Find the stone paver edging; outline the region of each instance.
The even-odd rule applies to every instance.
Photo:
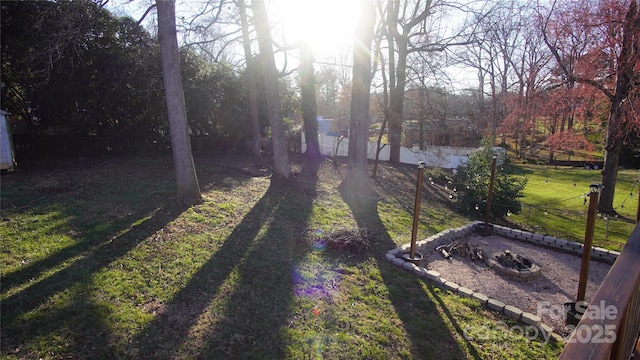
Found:
[[[446,280],[440,273],[434,270],[427,270],[422,267],[406,261],[402,258],[402,254],[410,251],[410,243],[388,251],[385,255],[386,260],[407,271],[419,277],[423,277],[444,288],[463,297],[474,298],[488,308],[503,314],[527,325],[534,326],[542,332],[558,341],[564,342],[564,338],[560,335],[552,332],[552,328],[543,323],[538,316],[502,302],[496,299],[490,298],[483,294],[461,286],[457,283]],[[532,243],[555,248],[580,255],[582,254],[583,245],[577,242],[573,242],[546,235],[537,234],[493,224],[495,234]],[[476,221],[457,228],[447,229],[416,243],[416,247],[420,252],[430,244],[441,240],[446,241],[452,241],[466,236],[475,231],[477,225],[484,222]],[[591,259],[612,263],[617,259],[619,252],[609,250],[597,247],[593,247]]]

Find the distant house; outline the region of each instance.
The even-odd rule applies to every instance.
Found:
[[[335,121],[332,119],[325,119],[321,117],[323,116],[319,116],[317,117],[318,125],[318,133],[327,135],[336,136],[338,132],[336,128],[335,127]]]
[[[447,120],[446,122],[434,120],[426,120],[423,124],[422,129],[424,146],[441,146],[464,147],[478,147],[480,144],[481,137],[474,124],[469,118],[457,117]],[[416,120],[407,120],[403,126],[402,145],[410,148],[420,144],[420,123]]]

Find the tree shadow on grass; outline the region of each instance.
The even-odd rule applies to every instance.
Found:
[[[3,269],[1,294],[6,297],[13,288],[26,285],[44,274],[77,258],[88,255],[132,230],[141,219],[162,218],[167,211],[176,211],[175,216],[184,209],[175,207],[171,200],[174,190],[171,179],[166,179],[166,174],[158,174],[162,168],[157,162],[145,164],[143,158],[112,163],[104,165],[94,163],[79,165],[70,161],[39,161],[21,166],[20,171],[7,178],[3,178],[2,206],[2,222],[6,221],[9,235],[5,240],[8,248],[9,259],[24,259],[23,264]],[[31,245],[32,238],[42,237],[44,233],[50,243]],[[55,249],[42,256],[46,249]],[[69,242],[68,246],[60,245]]]
[[[465,329],[462,329],[453,315],[441,298],[439,292],[435,291],[435,287],[433,285],[429,285],[428,288],[429,291],[433,297],[438,303],[442,311],[458,333],[463,334]],[[469,341],[465,339],[465,344],[467,349],[471,355],[475,359],[482,359],[473,345]]]
[[[430,299],[425,291],[421,280],[389,263],[383,256],[387,251],[398,247],[388,233],[378,214],[377,205],[377,200],[373,198],[366,199],[358,198],[342,193],[342,198],[349,206],[360,228],[366,228],[377,236],[378,241],[372,245],[381,275],[389,294],[390,299],[400,319],[403,323],[412,345],[411,352],[416,358],[458,359],[467,357],[467,353],[460,347],[445,321],[438,312],[437,305]],[[466,351],[476,358],[480,357],[471,344],[467,343]],[[455,329],[461,334],[459,327]]]
[[[21,286],[43,275],[43,273],[52,269],[77,256],[87,253],[93,249],[103,245],[104,235],[100,240],[95,236],[84,236],[81,240],[70,246],[64,248],[47,257],[31,262],[15,271],[2,275],[2,288],[1,293],[5,294],[15,287]],[[121,228],[122,224],[116,223],[109,223],[100,231],[100,235],[117,233]]]
[[[160,157],[151,159],[115,160],[104,163],[96,162],[78,164],[71,161],[38,161],[21,166],[20,171],[8,178],[3,177],[2,210],[2,221],[25,215],[46,218],[44,223],[33,219],[33,224],[21,227],[22,237],[26,237],[23,231],[44,232],[42,227],[50,223],[55,225],[45,230],[53,236],[69,236],[79,240],[36,260],[31,260],[13,270],[3,270],[1,294],[5,297],[13,288],[23,286],[52,270],[77,257],[84,256],[103,246],[114,235],[128,230],[134,220],[154,216],[173,206],[174,189],[170,159]],[[223,160],[208,158],[199,162],[198,171],[203,189],[213,188],[226,191],[242,185],[249,177],[234,168],[219,165]],[[176,216],[184,209],[176,208]],[[240,158],[237,163],[241,164],[244,159]],[[9,238],[4,241],[14,241]]]
[[[312,163],[305,166],[298,178],[285,182],[272,182],[268,190],[234,229],[222,245],[165,307],[164,311],[150,322],[141,333],[134,338],[130,354],[138,358],[283,358],[285,346],[278,330],[287,321],[294,290],[291,275],[297,262],[304,257],[309,248],[300,242],[301,235],[304,231],[316,196],[316,188],[318,164]]]
[[[415,201],[415,191],[406,191],[406,183],[414,184],[413,190],[417,183],[417,176],[416,167],[402,164],[398,165],[391,165],[385,164],[384,167],[393,167],[393,176],[379,176],[374,180],[376,184],[382,192],[381,196],[391,198],[395,200],[399,207],[409,214],[413,214]],[[457,210],[447,195],[430,184],[428,178],[424,177],[422,185],[421,197],[423,202],[428,204],[433,202],[437,202],[447,207],[450,211],[457,212]],[[437,228],[432,224],[424,220],[424,215],[419,220],[420,224],[430,232],[434,234],[438,232]],[[428,211],[428,207],[421,207],[421,213],[425,215]]]
[[[20,347],[45,335],[57,332],[64,336],[59,347],[50,351],[50,355],[60,352],[84,358],[100,357],[110,352],[109,347],[110,331],[107,327],[105,319],[110,312],[91,300],[92,292],[90,284],[94,275],[118,259],[124,256],[142,241],[163,227],[185,210],[177,205],[159,209],[141,223],[133,225],[122,233],[99,244],[83,257],[51,275],[33,283],[2,300],[2,348],[14,352],[20,351]],[[46,266],[53,266],[67,259],[69,255],[63,250],[51,258],[38,262],[30,272],[42,272]],[[22,274],[13,281],[20,281],[26,275]],[[80,243],[77,247],[81,249],[87,245]],[[95,318],[95,322],[86,318]]]
[[[30,166],[23,165],[20,172],[3,179],[2,208],[2,221],[14,229],[15,239],[10,236],[2,240],[13,242],[6,259],[16,262],[9,273],[4,267],[2,277],[2,354],[19,354],[23,357],[68,356],[79,358],[104,358],[124,352],[121,345],[131,335],[125,330],[112,334],[111,325],[114,313],[131,311],[126,300],[123,306],[99,298],[101,290],[93,284],[95,277],[178,217],[186,209],[173,202],[174,188],[172,174],[171,159],[162,158],[124,159],[107,163],[49,162],[37,162]],[[202,186],[226,189],[241,185],[246,177],[221,177],[220,167],[209,160],[201,173]],[[29,236],[24,234],[25,229],[39,236],[46,232],[52,244],[29,244]],[[70,245],[64,246],[57,242],[57,236],[68,238]],[[112,325],[127,326],[134,325],[139,318]],[[44,256],[40,256],[49,246],[58,249]],[[141,316],[137,311],[123,317]],[[23,249],[35,249],[34,254],[29,252],[22,253]],[[20,259],[28,260],[19,266]]]

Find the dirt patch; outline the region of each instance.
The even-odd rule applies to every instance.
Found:
[[[472,233],[468,238],[469,244],[483,249],[491,257],[507,250],[531,260],[542,269],[540,277],[526,281],[515,280],[491,270],[484,261],[475,261],[458,256],[447,259],[434,249],[445,242],[436,243],[422,250],[425,257],[421,265],[427,269],[438,271],[443,278],[483,294],[541,317],[542,321],[553,328],[558,333],[566,337],[572,330],[567,327],[560,311],[564,303],[576,301],[581,263],[580,256],[495,235],[484,237]],[[591,300],[610,269],[610,264],[592,260],[590,263],[589,276],[586,293],[586,302]]]

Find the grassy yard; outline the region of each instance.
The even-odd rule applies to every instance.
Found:
[[[106,358],[319,359],[424,359],[555,358],[561,345],[528,340],[509,329],[514,323],[480,307],[479,303],[453,295],[405,273],[382,259],[386,251],[410,240],[416,168],[383,165],[383,177],[375,185],[381,200],[362,204],[346,203],[338,190],[345,167],[326,161],[317,166],[305,164],[302,158],[295,158],[295,178],[285,185],[272,184],[263,165],[246,158],[206,156],[195,159],[205,202],[185,209],[173,202],[174,180],[171,158],[54,161],[23,164],[17,172],[2,175],[0,239],[2,357],[10,359]],[[471,221],[453,212],[445,199],[426,186],[419,229],[419,238]],[[367,228],[371,249],[357,254],[322,248],[315,240],[339,229]]]
[[[587,170],[583,168],[524,165],[519,165],[515,174],[528,178],[528,184],[524,191],[525,197],[521,200],[523,204],[523,211],[519,214],[510,216],[508,220],[517,223],[517,227],[527,228],[535,232],[582,242],[584,238],[587,217],[588,199],[589,185],[601,182],[601,175],[599,170]],[[617,217],[599,216],[596,220],[594,239],[594,245],[614,250],[620,251],[626,242],[633,229],[638,205],[638,179],[640,175],[639,170],[619,170],[614,202],[614,207],[621,216]]]

